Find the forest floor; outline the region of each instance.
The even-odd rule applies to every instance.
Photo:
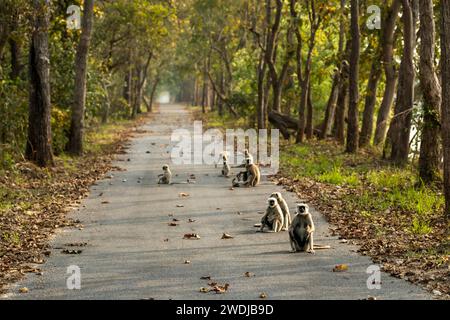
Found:
[[[61,230],[49,241],[47,262],[38,265],[42,275],[31,273],[10,287],[4,298],[11,299],[214,299],[428,299],[435,297],[418,286],[380,272],[381,286],[377,291],[368,285],[369,275],[366,271],[375,264],[367,257],[356,253],[358,247],[345,241],[334,235],[323,215],[312,206],[311,211],[316,225],[315,243],[331,245],[330,250],[318,250],[315,255],[304,253],[291,254],[287,232],[271,233],[259,233],[255,227],[267,205],[267,197],[274,191],[282,192],[292,211],[296,202],[305,200],[293,192],[287,192],[264,174],[261,184],[255,188],[231,188],[231,179],[219,175],[220,169],[212,165],[183,163],[178,165],[171,162],[171,150],[177,142],[170,140],[174,129],[185,128],[194,134],[190,113],[181,105],[162,105],[155,118],[139,127],[139,134],[129,141],[112,165],[121,167],[120,171],[111,171],[89,188],[89,195],[78,208],[67,213],[67,218],[79,221],[77,226],[70,226]],[[174,181],[181,183],[172,185],[157,185],[158,176],[164,163],[171,163]],[[81,290],[68,289],[68,267],[78,266],[81,273]],[[183,183],[188,178],[196,183]],[[42,235],[36,231],[34,239]]]
[[[29,162],[23,161],[9,164],[6,168],[0,168],[0,293],[6,291],[5,286],[21,278],[27,273],[42,274],[39,266],[50,253],[48,243],[51,238],[57,230],[70,226],[82,229],[83,225],[79,220],[66,217],[67,213],[78,208],[81,202],[89,193],[89,187],[111,170],[120,168],[112,166],[112,161],[115,155],[124,152],[126,141],[139,132],[137,126],[149,120],[150,115],[143,115],[132,121],[114,121],[114,124],[99,125],[86,130],[85,153],[82,157],[71,157],[67,155],[55,156],[55,166],[48,169],[42,169]]]
[[[332,230],[333,234],[350,243],[358,245],[360,254],[370,256],[372,260],[393,276],[421,285],[437,297],[444,299],[450,299],[450,240],[449,229],[443,215],[444,198],[441,185],[427,187],[420,184],[414,167],[397,168],[388,161],[382,160],[380,152],[374,149],[362,150],[356,155],[344,154],[344,147],[332,140],[320,141],[315,140],[298,146],[292,141],[282,141],[280,153],[280,172],[272,179],[287,190],[297,193],[300,198],[305,199],[326,217],[327,221],[333,225]],[[219,117],[216,112],[203,115],[197,109],[195,113],[197,119],[203,119],[205,127],[230,128],[241,126],[245,128],[246,120]]]

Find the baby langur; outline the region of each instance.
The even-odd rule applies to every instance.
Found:
[[[159,179],[158,184],[171,184],[172,176],[172,174],[168,165],[164,165],[162,168],[163,170],[163,174],[158,175]]]
[[[223,160],[222,175],[226,177],[229,177],[230,171],[230,167],[227,160],[227,156],[225,155],[223,155]]]
[[[300,203],[302,204],[297,204],[296,214],[289,229],[289,233],[290,241],[293,252],[303,252],[314,253],[313,236],[315,229],[311,214],[309,212],[309,208],[307,204]]]
[[[281,209],[278,203],[276,198],[268,198],[268,206],[264,215],[261,220],[261,225],[260,232],[264,232],[265,228],[269,229],[266,232],[272,233],[281,231],[284,221],[283,214]]]
[[[284,224],[282,228],[283,231],[287,231],[289,227],[292,222],[292,220],[288,205],[282,196],[280,192],[275,192],[270,195],[270,197],[277,199],[277,201],[282,211],[284,219]]]

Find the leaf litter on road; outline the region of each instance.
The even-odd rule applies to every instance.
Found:
[[[184,239],[192,240],[196,240],[200,239],[200,236],[198,234],[194,233],[187,233],[189,234],[185,234],[183,238]]]

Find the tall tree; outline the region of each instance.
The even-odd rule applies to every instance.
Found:
[[[30,79],[29,108],[28,137],[26,147],[26,158],[37,163],[41,167],[53,165],[51,126],[51,108],[50,85],[50,65],[48,43],[49,15],[50,11],[49,6],[45,0],[33,0],[33,7],[34,15],[29,57]]]
[[[433,2],[432,0],[419,0],[420,10],[420,28],[419,32],[420,40],[420,60],[419,75],[421,88],[423,96],[423,124],[419,162],[419,173],[422,180],[426,183],[434,181],[437,177],[439,173],[440,155],[440,119],[441,89],[435,66],[435,33]]]
[[[359,100],[359,71],[360,49],[360,40],[359,17],[359,0],[351,0],[351,51],[349,65],[350,63],[349,72],[349,99],[348,122],[346,152],[352,153],[357,152],[359,140],[359,124],[358,126],[359,116],[358,106]]]
[[[341,70],[342,64],[342,60],[344,57],[345,31],[345,6],[346,0],[340,0],[340,10],[339,29],[338,56],[338,60],[337,67],[334,72],[333,76],[333,80],[331,88],[331,92],[327,104],[324,121],[322,126],[319,138],[324,139],[331,134],[332,125],[335,118],[336,112],[337,103],[340,89],[342,84]]]
[[[446,202],[446,207],[445,211],[447,219],[450,219],[450,33],[447,31],[450,30],[450,0],[441,0],[441,61],[442,85],[442,131],[444,155],[444,191]]]
[[[310,87],[312,64],[312,56],[314,48],[316,44],[316,36],[317,32],[320,27],[323,17],[320,13],[317,15],[316,0],[306,0],[310,31],[308,45],[308,49],[303,72],[301,69],[301,55],[297,55],[297,69],[300,69],[298,73],[300,88],[299,122],[296,140],[297,144],[303,142],[308,121],[306,112],[308,105],[308,99]],[[302,40],[300,32],[297,27],[297,40],[301,51],[301,46]],[[312,132],[312,111],[310,107],[310,116],[311,118],[309,131]]]
[[[393,57],[394,52],[396,23],[401,6],[401,0],[394,0],[387,11],[386,17],[383,21],[382,26],[382,36],[381,40],[382,50],[382,56],[381,60],[385,73],[385,88],[382,101],[378,112],[374,140],[374,144],[379,145],[383,143],[385,139],[389,116],[394,98],[397,81],[397,74],[395,64]]]
[[[83,154],[83,137],[84,115],[86,96],[86,86],[87,64],[90,42],[93,25],[93,18],[94,0],[85,0],[81,27],[82,27],[80,40],[77,49],[75,60],[75,77],[74,100],[72,110],[71,123],[68,147],[68,152],[72,154],[79,155]]]
[[[365,101],[365,105],[363,115],[363,119],[359,143],[360,147],[364,147],[368,145],[372,139],[373,131],[373,120],[376,102],[378,84],[382,74],[381,70],[381,66],[378,59],[380,55],[376,55],[372,63],[371,69],[367,86]]]
[[[398,164],[405,164],[408,160],[410,145],[410,137],[412,113],[414,102],[414,82],[415,74],[413,62],[415,36],[415,32],[412,3],[412,0],[402,0],[403,12],[402,17],[404,32],[403,41],[404,45],[399,74],[399,81],[394,116],[391,122],[388,134],[388,140],[385,148],[391,149],[390,159]]]

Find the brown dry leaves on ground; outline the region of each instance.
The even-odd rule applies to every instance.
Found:
[[[15,170],[7,171],[0,178],[0,195],[5,198],[0,200],[0,293],[6,292],[6,285],[18,280],[26,273],[33,273],[40,274],[40,269],[32,265],[43,263],[46,256],[50,255],[48,241],[57,229],[68,226],[82,228],[80,221],[66,218],[66,213],[78,207],[82,199],[88,196],[90,186],[112,169],[111,163],[115,154],[125,154],[126,142],[133,134],[140,133],[135,127],[145,119],[141,118],[134,123],[121,128],[119,132],[115,132],[113,142],[103,146],[102,151],[94,154],[88,154],[80,158],[68,160],[69,166],[62,159],[57,159],[54,167],[46,169],[39,168],[33,164],[28,162],[17,163]],[[10,204],[1,206],[4,199],[9,200]]]
[[[358,197],[364,191],[360,188],[333,185],[319,182],[309,178],[293,179],[275,175],[274,180],[278,185],[283,185],[286,190],[294,192],[326,216],[327,220],[333,225],[332,234],[345,239],[353,239],[355,244],[360,246],[359,252],[364,255],[370,256],[374,262],[380,264],[383,270],[396,277],[421,285],[429,291],[434,293],[436,297],[446,299],[450,298],[450,268],[445,246],[447,236],[445,219],[442,214],[437,214],[433,219],[433,232],[423,235],[412,234],[407,230],[411,223],[411,214],[394,209],[383,212],[375,212],[369,217],[354,211],[346,200],[346,196]],[[368,192],[368,186],[364,186]]]

